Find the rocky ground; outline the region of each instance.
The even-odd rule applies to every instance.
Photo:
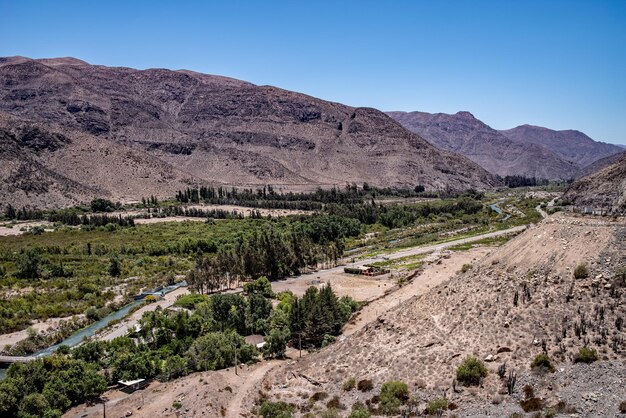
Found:
[[[487,411],[493,411],[493,416],[506,416],[516,401],[507,396],[497,370],[504,363],[519,375],[518,392],[526,379],[538,379],[530,375],[530,363],[536,355],[547,352],[558,371],[537,382],[536,392],[545,402],[545,406],[556,406],[561,397],[584,395],[574,386],[575,375],[583,381],[594,376],[584,393],[605,392],[611,401],[574,404],[576,411],[583,416],[602,416],[618,407],[609,403],[626,396],[623,386],[615,385],[624,379],[625,328],[617,323],[626,316],[626,284],[615,277],[617,271],[626,266],[626,222],[557,214],[519,236],[468,269],[449,280],[381,315],[358,332],[298,362],[282,366],[269,373],[264,382],[264,396],[294,404],[300,414],[325,410],[325,403],[311,403],[309,399],[316,392],[328,393],[329,399],[337,395],[340,403],[348,408],[356,402],[370,402],[385,381],[401,380],[409,384],[412,396],[423,401],[444,394],[459,407],[459,416],[486,416]],[[455,381],[456,368],[468,354],[485,360],[489,371],[480,388],[461,388]],[[589,374],[572,360],[579,349],[586,345],[598,351],[600,361],[588,369],[600,371]],[[341,386],[348,378],[372,380],[374,387],[371,392],[344,391]],[[588,277],[575,279],[572,272],[580,263],[586,263],[590,272]],[[474,409],[477,405],[486,408],[484,414]],[[551,380],[557,382],[549,389]]]

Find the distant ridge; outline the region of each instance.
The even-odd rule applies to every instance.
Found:
[[[163,69],[136,70],[129,68],[92,65],[74,58],[31,59],[23,57],[9,57],[0,59],[0,127],[4,140],[0,155],[2,182],[0,186],[0,203],[28,204],[46,207],[70,204],[99,196],[125,200],[136,200],[148,195],[171,196],[180,188],[206,183],[239,187],[254,187],[271,184],[279,189],[299,190],[366,182],[372,185],[413,187],[418,184],[432,190],[488,189],[498,185],[500,181],[479,166],[462,156],[435,148],[418,135],[411,133],[380,111],[369,108],[355,108],[268,86],[260,86],[227,77],[207,75],[185,70],[174,71]]]

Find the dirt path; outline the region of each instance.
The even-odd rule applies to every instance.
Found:
[[[117,337],[125,335],[130,328],[135,326],[145,312],[156,310],[158,306],[164,309],[173,305],[179,295],[189,293],[188,287],[181,287],[165,295],[164,298],[156,302],[145,306],[139,309],[124,319],[118,324],[101,334],[96,335],[97,339],[109,341]]]
[[[240,418],[242,412],[242,403],[252,389],[258,389],[261,382],[269,370],[282,363],[281,361],[273,360],[265,362],[259,367],[255,369],[248,375],[239,375],[239,379],[245,379],[243,383],[239,388],[227,407],[227,418]]]
[[[429,289],[447,280],[459,271],[464,264],[470,264],[482,258],[491,252],[494,249],[486,247],[478,247],[466,251],[451,253],[447,259],[439,259],[440,255],[436,253],[429,257],[433,260],[441,260],[425,266],[422,272],[409,283],[390,293],[364,306],[354,320],[349,322],[345,327],[343,331],[343,335],[349,335],[354,333],[373,321],[381,314],[395,307],[414,296],[425,293]]]

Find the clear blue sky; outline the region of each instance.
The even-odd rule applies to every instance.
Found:
[[[599,141],[626,143],[626,0],[610,1],[481,1],[477,0],[455,1],[438,0],[424,1],[218,1],[52,1],[0,0],[0,56],[21,55],[37,58],[44,57],[72,56],[97,64],[142,68],[157,67],[193,70],[243,79],[258,84],[268,84],[355,106],[370,106],[385,110],[415,110],[452,113],[466,109],[498,130],[526,123],[558,129],[580,129]]]

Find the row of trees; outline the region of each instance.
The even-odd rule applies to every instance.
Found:
[[[413,188],[379,188],[371,186],[364,182],[361,188],[356,183],[346,184],[344,189],[334,187],[330,189],[323,189],[319,188],[314,192],[286,193],[278,192],[270,185],[255,190],[251,189],[242,189],[219,187],[210,187],[190,188],[176,192],[176,200],[185,203],[196,203],[203,202],[217,204],[236,204],[255,207],[261,207],[287,209],[316,210],[322,209],[323,204],[334,203],[361,203],[369,198],[373,198],[377,196],[386,196],[411,197],[422,196],[425,192],[424,186],[418,185]]]
[[[188,273],[187,281],[198,293],[208,293],[230,287],[242,280],[254,279],[263,276],[276,280],[289,275],[296,275],[306,268],[316,268],[319,264],[335,266],[343,253],[344,247],[342,238],[360,234],[360,225],[357,221],[335,217],[312,217],[295,224],[290,231],[272,226],[253,231],[250,235],[239,239],[233,247],[221,247],[216,253],[199,256],[193,269]]]
[[[439,215],[448,213],[460,216],[475,214],[479,212],[483,209],[483,205],[477,197],[462,197],[460,198],[446,201],[429,203],[424,203],[409,205],[392,205],[388,206],[384,205],[367,204],[346,204],[342,205],[332,204],[327,205],[326,209],[329,214],[341,217],[348,217],[356,219],[361,223],[369,225],[378,223],[389,228],[396,228],[408,226],[413,224],[420,219],[425,219],[432,215]]]

